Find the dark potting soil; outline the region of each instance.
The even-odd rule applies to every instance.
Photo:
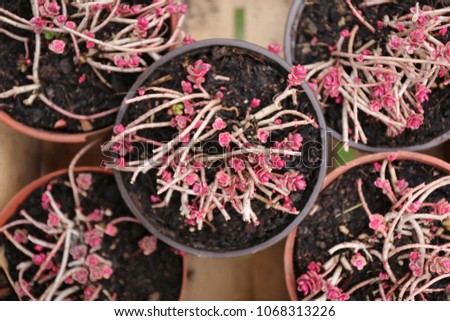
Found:
[[[262,202],[254,200],[252,208],[261,223],[256,227],[243,221],[241,216],[230,206],[225,207],[232,219],[226,222],[219,210],[214,210],[214,218],[211,224],[205,224],[201,232],[186,223],[180,213],[180,195],[175,193],[168,208],[151,209],[150,196],[156,194],[156,171],[151,171],[146,175],[141,174],[133,185],[129,184],[131,176],[129,173],[121,173],[128,194],[139,210],[156,229],[169,238],[192,248],[220,252],[243,249],[262,243],[284,230],[297,216],[272,209],[266,209]],[[199,59],[213,66],[206,76],[205,88],[210,94],[214,94],[222,87],[223,94],[222,105],[226,107],[236,106],[239,110],[239,116],[232,111],[221,111],[217,114],[229,124],[235,123],[243,119],[252,98],[257,98],[261,100],[260,108],[269,105],[276,94],[282,92],[286,87],[287,72],[262,56],[239,48],[224,46],[214,46],[210,48],[200,49],[173,60],[157,70],[144,85],[159,79],[167,79],[158,86],[182,91],[180,84],[186,77],[186,67]],[[321,159],[321,143],[320,130],[310,126],[303,126],[292,130],[292,133],[299,132],[303,137],[305,146],[318,148],[306,151],[306,147],[301,150],[305,157],[292,159],[286,164],[302,173],[307,183],[307,190],[290,194],[296,208],[301,210],[310,196],[317,181]],[[299,105],[295,107],[289,98],[284,103],[284,108],[298,110],[317,119],[314,110],[305,93],[300,93],[298,99]],[[175,129],[143,131],[142,136],[163,142],[171,140],[176,133]],[[137,104],[129,108],[122,122],[124,126],[144,113],[150,107],[146,104]],[[208,146],[203,146],[203,150],[212,154],[224,152],[217,141],[217,137],[212,137]],[[271,137],[277,140],[288,135],[287,131],[281,131]],[[207,169],[207,175],[210,180],[215,174],[216,169]],[[229,77],[231,81],[215,80],[215,75]],[[163,121],[163,116],[156,121]],[[140,156],[146,157],[145,153]]]
[[[341,30],[346,29],[351,30],[357,22],[360,26],[355,42],[355,49],[373,39],[376,40],[380,47],[384,48],[388,40],[388,27],[380,30],[376,27],[378,21],[383,21],[383,17],[387,15],[391,17],[410,13],[410,8],[416,5],[417,0],[402,0],[386,5],[367,7],[358,7],[364,0],[352,0],[353,4],[362,11],[364,17],[376,30],[376,34],[373,34],[357,20],[348,8],[345,0],[315,0],[306,5],[294,32],[292,41],[295,45],[293,57],[294,64],[307,64],[323,60],[327,60],[330,56],[328,45],[334,46],[339,38]],[[417,130],[406,129],[403,133],[394,138],[386,136],[386,126],[372,117],[361,117],[366,114],[361,114],[360,121],[368,139],[368,145],[379,147],[394,147],[411,146],[426,143],[450,130],[450,110],[449,106],[450,92],[447,86],[442,89],[434,88],[429,100],[423,104],[424,112],[424,124]],[[341,107],[330,101],[328,107],[324,109],[324,113],[327,125],[339,133],[342,133],[342,116]],[[424,0],[418,2],[422,5],[429,5],[437,9],[450,5],[450,0]],[[445,43],[450,40],[450,33],[440,39]],[[311,46],[311,41],[314,37],[318,38],[319,44]],[[351,129],[354,123],[349,119]],[[345,25],[339,23],[345,20]],[[342,49],[346,51],[346,44]]]
[[[90,115],[111,109],[120,105],[122,99],[139,74],[128,73],[124,74],[101,72],[102,76],[112,85],[112,89],[108,88],[95,74],[91,67],[86,63],[74,64],[73,59],[75,55],[70,37],[65,37],[66,43],[66,48],[63,54],[59,55],[49,51],[47,47],[51,40],[46,40],[43,32],[42,37],[40,68],[40,79],[42,86],[41,91],[52,101],[61,108],[78,115]],[[0,101],[0,109],[4,110],[13,118],[23,124],[48,131],[71,133],[87,132],[107,127],[113,124],[116,115],[114,114],[84,123],[64,116],[50,108],[38,99],[29,107],[22,102],[29,97],[30,93],[26,93],[13,98]],[[0,32],[0,92],[8,90],[15,86],[32,84],[32,81],[26,79],[27,75],[31,74],[32,65],[27,67],[23,70],[19,70],[24,63],[17,62],[26,55],[23,43],[13,40]],[[0,8],[4,8],[28,20],[33,18],[29,0],[0,0]],[[34,55],[34,32],[14,28],[7,24],[0,22],[0,27],[20,35],[30,38],[29,47],[31,59]],[[96,34],[97,39],[107,39],[107,35],[115,32],[119,26],[112,23]],[[152,0],[127,0],[130,5],[152,3]],[[62,118],[67,122],[66,127],[54,129],[55,123]],[[86,53],[85,42],[80,42],[79,47],[82,55]],[[150,58],[142,56],[149,65],[154,61]],[[85,74],[86,80],[80,84],[78,79]],[[69,13],[74,8],[68,7]]]
[[[110,279],[97,282],[112,294],[116,292],[118,300],[134,301],[157,300],[179,300],[183,275],[183,265],[182,258],[170,247],[162,242],[158,241],[157,250],[148,256],[142,255],[139,251],[138,241],[143,237],[149,235],[148,231],[139,224],[131,223],[118,223],[118,234],[114,237],[104,236],[101,250],[97,253],[111,262],[114,271]],[[108,220],[121,216],[132,216],[122,199],[115,183],[113,176],[96,173],[92,173],[92,186],[89,192],[91,196],[89,200],[82,198],[82,206],[86,214],[98,208],[111,209],[113,214]],[[52,181],[52,194],[57,202],[61,204],[63,212],[74,216],[74,203],[71,189],[61,183],[68,181],[67,175],[62,175]],[[19,211],[25,209],[33,218],[46,223],[48,212],[41,208],[41,196],[45,189],[46,185],[33,192],[30,196],[19,208],[11,220],[17,219]],[[13,279],[17,280],[18,274],[15,268],[17,264],[28,259],[0,234],[0,245],[5,245],[9,269]],[[45,240],[45,234],[38,229],[27,227],[32,235]],[[24,274],[27,280],[35,274],[27,275],[27,273],[35,273],[34,269],[30,269]],[[0,291],[6,281],[0,272]],[[11,290],[12,294],[8,299],[17,300],[15,293]],[[99,296],[99,300],[108,300],[103,293]],[[60,251],[57,262],[61,260],[62,253]],[[80,293],[76,299],[83,300]],[[40,289],[39,293],[43,293],[44,289]]]
[[[343,213],[347,210],[361,203],[357,191],[356,182],[359,177],[363,180],[363,192],[369,207],[373,213],[387,213],[390,209],[392,204],[379,188],[374,185],[375,180],[379,177],[379,172],[375,171],[372,164],[366,164],[355,168],[347,172],[332,183],[321,193],[313,209],[317,207],[315,212],[305,217],[298,229],[294,249],[294,269],[296,277],[306,272],[308,265],[311,261],[325,263],[330,257],[327,251],[335,245],[349,241],[353,241],[355,237],[364,233],[371,235],[373,231],[369,227],[369,218],[362,207]],[[446,175],[446,174],[430,166],[411,161],[400,161],[394,163],[398,179],[405,179],[411,188],[422,183],[428,183]],[[379,273],[384,272],[378,259],[370,263],[361,271],[355,271],[350,275],[346,270],[343,274],[344,281],[342,283],[344,292],[360,282],[373,277],[378,277]],[[379,288],[376,284],[355,292],[351,295],[350,300],[375,300],[371,292]],[[431,194],[428,199],[432,202],[450,198],[450,186],[439,189]],[[402,276],[410,272],[407,262],[400,267],[394,256],[390,263],[395,275]],[[426,296],[436,300],[447,300],[447,294],[438,293]],[[396,240],[396,246],[411,243],[411,239],[404,235],[401,240]],[[339,229],[344,225],[350,232],[347,236]],[[448,285],[444,282],[437,282],[435,286],[439,287]],[[390,178],[388,172],[386,178]]]

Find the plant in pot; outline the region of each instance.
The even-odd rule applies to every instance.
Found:
[[[375,154],[360,158],[336,170],[326,177],[323,189],[316,204],[297,230],[291,233],[286,244],[285,259],[286,277],[291,299],[307,300],[448,300],[450,293],[450,164],[429,156],[407,152]]]
[[[121,198],[111,172],[99,167],[76,168],[77,155],[68,169],[51,173],[35,181],[18,193],[5,208],[0,215],[0,268],[4,270],[4,278],[0,275],[0,282],[4,287],[1,299],[24,300],[179,300],[184,285],[185,273],[183,258],[179,252],[159,241],[146,230],[129,211]],[[9,283],[10,287],[7,291],[4,283]]]
[[[412,0],[399,1],[321,0],[306,3],[299,0],[293,6],[286,29],[285,49],[288,62],[303,65],[309,71],[306,80],[319,98],[327,123],[336,139],[344,141],[346,149],[349,145],[365,151],[374,152],[399,148],[410,150],[421,150],[435,146],[450,138],[450,116],[447,96],[450,79],[450,43],[449,39],[450,7],[446,2],[433,0],[416,2]]]
[[[110,130],[122,98],[139,73],[168,50],[185,40],[184,33],[181,29],[187,6],[174,1],[134,1],[109,0],[100,2],[96,1],[25,0],[13,1],[0,0],[0,44],[2,52],[0,67],[2,74],[0,85],[0,119],[18,130],[41,139],[63,142],[81,142],[99,131]]]
[[[103,146],[104,154],[112,159],[104,165],[116,168],[116,177],[123,197],[133,212],[153,234],[178,249],[199,255],[218,257],[229,257],[253,253],[270,245],[284,237],[302,218],[316,197],[325,173],[326,146],[323,119],[311,91],[303,82],[305,74],[302,68],[289,68],[285,62],[265,49],[243,42],[219,39],[200,42],[182,47],[162,58],[140,77],[125,99],[114,128],[115,136]]]

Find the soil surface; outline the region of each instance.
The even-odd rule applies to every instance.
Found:
[[[98,254],[111,261],[114,271],[110,279],[97,282],[112,294],[117,293],[117,300],[136,300],[140,301],[153,300],[178,300],[181,291],[183,264],[182,259],[172,248],[161,242],[157,242],[157,250],[148,256],[142,255],[139,249],[138,243],[144,236],[149,235],[148,231],[139,224],[131,223],[118,223],[118,234],[114,237],[105,236],[102,243],[102,247]],[[93,183],[89,193],[93,196],[89,200],[82,198],[82,206],[86,214],[97,208],[111,209],[113,214],[109,220],[119,216],[133,216],[121,199],[120,194],[116,186],[113,176],[93,173]],[[63,212],[73,214],[74,205],[73,201],[72,190],[62,183],[69,180],[65,174],[52,181],[53,186],[52,193],[56,201],[60,203]],[[21,206],[13,218],[17,218],[19,210],[24,209],[34,218],[39,221],[46,222],[48,213],[41,208],[41,194],[46,191],[44,186],[34,192],[30,196]],[[18,276],[15,267],[19,263],[28,259],[18,250],[0,234],[0,244],[6,246],[6,257],[8,261],[12,278],[16,281]],[[45,240],[45,236],[40,230],[27,228],[30,234]],[[0,292],[7,284],[3,272],[0,272]],[[10,295],[5,298],[0,295],[0,299],[18,300],[15,294],[10,288]],[[36,271],[25,272],[25,278],[29,279],[28,273],[32,273],[31,278]],[[105,295],[101,294],[98,300],[107,300]],[[81,293],[76,300],[84,300]],[[43,288],[39,288],[38,293],[43,293]],[[101,193],[95,195],[93,191],[100,191]],[[60,252],[58,261],[62,260]]]
[[[369,207],[372,213],[379,213],[383,215],[389,211],[392,205],[390,201],[374,183],[380,173],[375,171],[372,164],[357,167],[347,172],[327,187],[320,195],[313,209],[316,209],[314,213],[308,215],[298,227],[294,250],[294,269],[296,277],[306,272],[308,264],[312,261],[323,263],[330,258],[327,251],[335,245],[349,241],[353,241],[355,237],[364,233],[371,235],[373,231],[369,227],[369,220],[363,208],[359,207],[350,211],[345,211],[361,203],[357,192],[356,181],[360,177],[363,181],[363,192]],[[430,166],[410,161],[400,161],[394,163],[398,179],[405,179],[412,186],[417,186],[423,182],[428,183],[446,175],[446,174]],[[344,292],[360,282],[379,275],[383,270],[379,260],[375,260],[375,263],[371,262],[360,272],[356,271],[351,274],[346,271],[343,273],[345,281],[341,282]],[[377,299],[371,293],[378,288],[376,284],[357,291],[351,295],[350,300],[372,300]],[[443,198],[450,199],[450,186],[439,189],[428,197],[431,202],[438,201]],[[395,275],[399,278],[409,272],[407,261],[403,266],[394,263],[395,257],[390,262]],[[438,293],[428,297],[437,300],[447,300],[447,294]],[[411,239],[405,236],[396,245],[411,243]],[[346,236],[342,231],[343,225],[351,232]],[[437,282],[437,287],[445,286],[449,283],[444,280],[442,283]],[[303,297],[301,293],[297,293],[299,297]],[[385,177],[389,180],[389,174]]]
[[[382,21],[385,14],[391,17],[409,13],[411,7],[415,6],[417,0],[401,0],[391,4],[368,7],[359,7],[363,0],[352,0],[355,7],[360,8],[364,17],[377,30],[374,35],[357,20],[348,8],[345,0],[315,0],[308,3],[305,7],[299,22],[294,29],[292,41],[295,45],[293,57],[294,64],[307,64],[323,60],[327,60],[330,56],[329,45],[334,46],[339,38],[341,30],[346,29],[351,30],[356,23],[361,26],[355,41],[355,49],[375,38],[380,47],[384,48],[387,41],[389,32],[387,28],[380,30],[376,27],[378,21]],[[364,117],[362,112],[359,119],[368,139],[368,145],[375,147],[396,147],[411,146],[426,143],[450,130],[450,110],[449,106],[450,90],[444,87],[444,89],[434,88],[429,100],[423,104],[424,112],[424,124],[417,130],[406,129],[403,133],[394,138],[386,136],[387,127],[372,117]],[[330,101],[328,107],[324,109],[325,118],[328,126],[341,134],[342,130],[341,107]],[[429,5],[437,9],[450,5],[450,1],[442,0],[425,0],[420,2],[421,5]],[[450,40],[450,31],[446,36],[439,39],[445,43]],[[312,45],[311,41],[316,36],[318,41],[317,45]],[[349,118],[350,128],[353,128],[353,122]],[[345,44],[342,50],[346,50]]]
[[[120,106],[121,100],[136,79],[138,74],[128,73],[124,74],[101,72],[102,75],[113,87],[109,89],[96,75],[91,67],[86,63],[73,64],[75,55],[72,42],[69,36],[64,36],[66,47],[63,54],[58,55],[48,50],[47,47],[51,40],[47,40],[43,32],[42,41],[39,75],[42,87],[40,91],[58,106],[72,113],[79,115],[91,115]],[[73,133],[86,132],[107,127],[113,124],[116,114],[90,121],[80,121],[63,116],[46,105],[37,98],[30,107],[22,102],[31,95],[27,93],[13,98],[0,100],[0,109],[4,110],[13,118],[22,123],[35,128],[65,133]],[[25,51],[23,43],[13,40],[0,32],[0,92],[8,90],[15,86],[33,84],[25,77],[32,73],[31,68],[24,63]],[[28,0],[11,1],[7,0],[0,0],[0,6],[28,20],[32,18],[31,8]],[[29,38],[29,47],[31,59],[34,55],[35,39],[33,32],[14,28],[0,21],[0,27]],[[97,39],[108,39],[112,33],[116,32],[121,25],[111,23],[95,34]],[[131,5],[140,3],[144,4],[153,2],[150,0],[131,0],[124,2]],[[66,126],[62,128],[54,128],[57,121],[62,119],[66,120]],[[88,52],[82,41],[79,46],[82,55]],[[154,61],[146,56],[142,56],[149,65]],[[79,79],[84,75],[86,80],[80,84]],[[69,13],[73,10],[68,6]]]
[[[232,219],[226,222],[218,210],[214,210],[214,219],[200,231],[184,222],[184,218],[180,216],[180,195],[176,192],[169,206],[161,209],[151,209],[150,195],[156,195],[156,171],[151,171],[145,175],[140,175],[134,185],[129,184],[131,175],[127,173],[121,174],[130,197],[149,222],[164,235],[176,241],[192,248],[217,252],[245,249],[263,242],[273,237],[286,228],[297,216],[272,209],[265,209],[264,203],[254,200],[252,208],[261,223],[257,227],[243,222],[242,215],[238,213],[230,206],[225,207]],[[205,89],[211,94],[215,94],[220,88],[224,95],[222,102],[223,107],[237,107],[239,111],[238,115],[232,111],[220,111],[218,115],[229,124],[243,119],[252,98],[257,98],[261,100],[260,108],[270,105],[274,96],[286,88],[287,72],[264,57],[239,48],[218,46],[198,50],[168,62],[164,67],[160,68],[147,80],[147,84],[159,79],[166,79],[169,74],[171,79],[158,85],[181,91],[180,82],[186,78],[186,67],[199,59],[213,66],[206,76]],[[318,148],[310,151],[308,157],[291,158],[287,165],[303,174],[307,183],[307,190],[290,194],[295,206],[300,212],[308,199],[317,181],[321,159],[320,130],[310,126],[289,129],[294,133],[298,132],[304,137],[304,145]],[[286,100],[283,108],[296,109],[317,119],[313,109],[304,92],[298,96],[299,105],[295,107],[290,99]],[[166,128],[162,130],[152,130],[143,132],[143,136],[163,142],[171,139],[177,132]],[[130,107],[121,123],[125,125],[149,109],[147,104],[137,104]],[[217,137],[212,137],[209,143],[203,145],[203,150],[211,154],[224,152],[217,141]],[[278,140],[288,135],[288,131],[277,131],[277,134],[272,136],[272,140]],[[229,77],[231,81],[215,80],[215,75]],[[207,175],[210,179],[215,173],[215,169],[207,169]],[[308,154],[304,146],[302,153]],[[163,116],[156,121],[163,121]]]

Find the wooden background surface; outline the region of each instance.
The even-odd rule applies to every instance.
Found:
[[[285,285],[283,267],[283,241],[272,247],[255,255],[233,259],[209,259],[187,256],[188,270],[189,269],[185,300],[289,300]],[[265,47],[273,41],[282,44],[285,24],[292,0],[188,0],[189,10],[186,26],[190,34],[197,40],[212,38],[234,38],[238,37]],[[46,173],[66,167],[73,156],[83,145],[69,145],[41,142],[13,131],[0,123],[0,209],[19,190],[34,179]],[[100,156],[97,151],[93,151],[80,162],[81,165],[100,165]],[[449,143],[445,146],[426,152],[450,160]]]

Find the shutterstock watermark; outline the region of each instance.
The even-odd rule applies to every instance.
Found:
[[[347,162],[341,155],[344,150],[345,142],[341,141],[331,141],[329,146],[324,146],[320,141],[314,140],[305,141],[299,136],[291,135],[280,144],[271,134],[267,139],[268,144],[257,146],[252,144],[228,145],[225,149],[217,139],[208,140],[192,146],[188,143],[177,142],[177,144],[171,143],[178,139],[175,135],[171,141],[160,142],[156,145],[152,142],[137,141],[129,134],[107,142],[102,145],[103,158],[101,167],[123,171],[131,171],[141,168],[165,168],[172,162],[177,160],[169,155],[189,153],[189,159],[179,160],[178,165],[185,166],[190,162],[201,162],[208,169],[215,169],[239,167],[241,163],[251,163],[258,159],[276,168],[281,167],[285,169],[297,169],[301,167],[309,169],[316,169],[322,167],[323,162],[326,162],[326,167],[346,166]],[[327,159],[323,159],[323,150],[328,150]],[[293,150],[291,146],[300,146],[298,151]],[[164,155],[167,157],[154,157],[154,155]],[[235,162],[227,162],[232,158]]]

